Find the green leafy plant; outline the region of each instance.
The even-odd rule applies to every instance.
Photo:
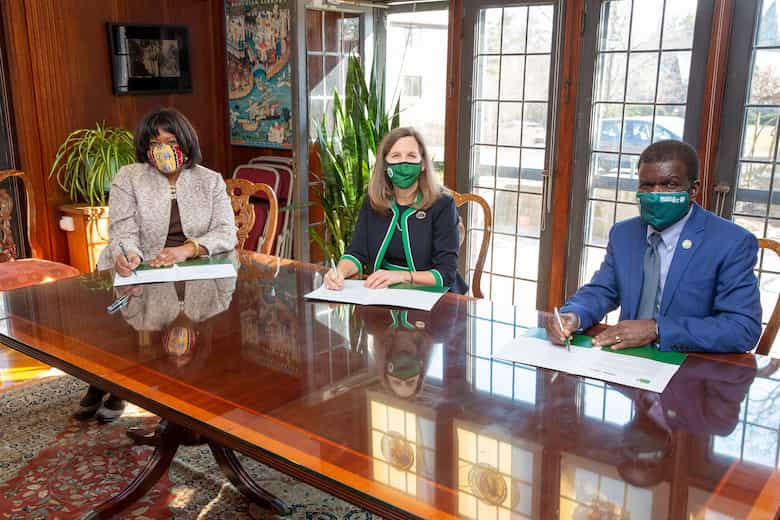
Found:
[[[325,228],[321,231],[309,227],[310,237],[320,247],[327,258],[338,260],[350,242],[376,157],[377,145],[390,130],[399,126],[399,102],[389,115],[386,110],[385,88],[382,82],[378,81],[375,67],[372,68],[368,85],[359,58],[351,55],[348,62],[345,91],[343,102],[336,91],[334,95],[332,116],[333,126],[329,134],[324,114],[317,126],[317,140],[319,147],[319,158],[323,175],[321,184],[315,190],[316,196],[323,208],[325,216]]]
[[[68,194],[73,203],[85,202],[91,206],[106,206],[108,199],[107,194],[114,176],[122,166],[135,162],[135,156],[132,133],[126,129],[111,127],[98,123],[95,128],[74,130],[65,140],[58,150],[49,175],[56,178],[58,183]]]

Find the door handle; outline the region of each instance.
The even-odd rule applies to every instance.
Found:
[[[730,186],[724,183],[718,183],[713,189],[715,196],[715,201],[714,210],[717,215],[722,217],[724,213],[725,208],[725,204],[726,198],[731,189]]]

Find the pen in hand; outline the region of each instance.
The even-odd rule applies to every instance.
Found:
[[[132,265],[130,260],[127,252],[122,242],[119,242],[119,247],[128,265]],[[136,274],[135,269],[132,269],[132,274],[134,275]]]
[[[558,308],[554,306],[554,314],[558,325],[562,333],[565,333],[565,329]],[[569,337],[564,337],[564,344],[566,345],[567,351],[571,351],[571,345]]]

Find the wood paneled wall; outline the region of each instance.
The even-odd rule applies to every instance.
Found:
[[[64,139],[72,130],[91,126],[100,121],[133,129],[142,115],[155,107],[174,106],[189,117],[199,134],[205,166],[229,175],[231,163],[227,126],[222,0],[2,0],[0,7],[8,59],[11,96],[19,150],[17,167],[29,173],[35,192],[34,208],[37,212],[37,229],[31,231],[34,240],[40,244],[44,256],[59,261],[68,261],[65,233],[58,229],[59,212],[57,206],[68,201],[65,195],[48,175],[55,153]],[[189,31],[193,91],[185,94],[126,96],[113,96],[106,24],[109,22],[186,25]]]

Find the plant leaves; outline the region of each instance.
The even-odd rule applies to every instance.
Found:
[[[73,203],[85,202],[93,206],[102,206],[107,204],[107,191],[118,170],[123,166],[135,162],[135,157],[132,132],[122,128],[109,127],[98,122],[94,128],[73,130],[65,139],[56,154],[49,173],[49,177],[54,177],[62,189],[67,192]]]

